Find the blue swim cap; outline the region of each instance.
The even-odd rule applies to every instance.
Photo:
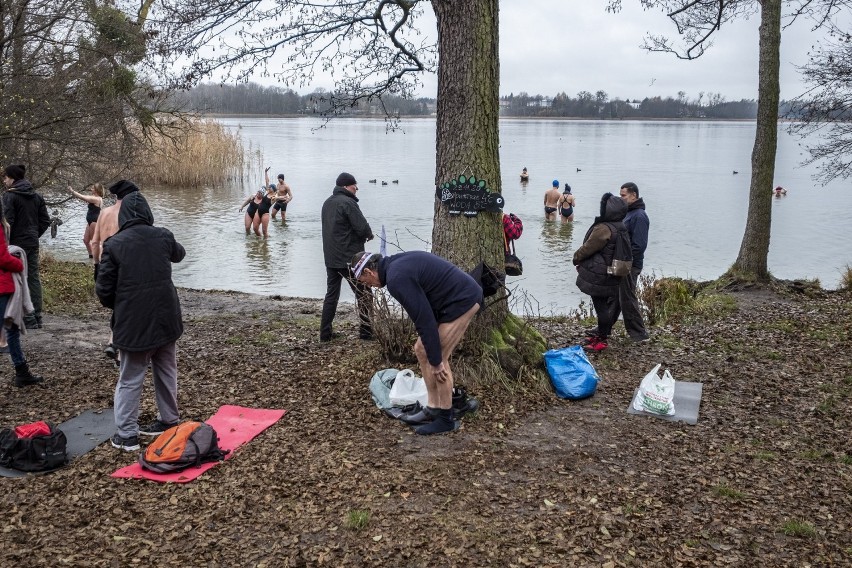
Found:
[[[555,187],[559,187],[560,183],[559,182],[557,179],[554,179],[552,183],[552,186]]]

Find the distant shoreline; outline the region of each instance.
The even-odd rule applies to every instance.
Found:
[[[741,118],[697,118],[693,117],[683,118],[668,118],[662,117],[658,118],[640,117],[608,118],[566,117],[548,117],[532,116],[528,117],[512,116],[500,116],[499,119],[512,120],[546,120],[569,121],[629,121],[633,122],[642,121],[672,122],[676,121],[693,122],[756,122],[754,118],[745,119]],[[317,114],[255,114],[207,113],[200,116],[213,119],[222,118],[328,118]],[[371,119],[384,121],[387,117],[372,115],[342,115],[331,117],[335,120],[340,119]],[[401,115],[399,119],[436,119],[435,115]],[[787,122],[782,119],[778,122]]]

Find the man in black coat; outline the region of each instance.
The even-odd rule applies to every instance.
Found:
[[[96,286],[96,292],[103,306],[113,309],[113,343],[120,353],[120,372],[114,398],[115,418],[117,430],[111,441],[114,447],[128,451],[139,450],[138,434],[158,435],[168,428],[178,423],[176,342],[183,332],[182,316],[177,292],[172,280],[172,263],[180,262],[185,257],[185,250],[167,229],[153,226],[153,215],[145,199],[131,182],[122,179],[109,190],[123,197],[119,215],[119,231],[104,242]],[[140,428],[138,424],[139,405],[144,378],[150,362],[159,417],[151,425]]]
[[[39,270],[39,238],[50,225],[50,219],[44,199],[34,189],[30,182],[25,179],[26,169],[25,165],[10,165],[4,169],[4,185],[9,189],[3,196],[3,209],[6,219],[10,226],[9,244],[18,246],[25,251],[27,259],[27,283],[34,309],[33,313],[25,316],[24,323],[28,329],[42,328],[42,289]]]
[[[363,250],[366,242],[374,237],[372,230],[359,208],[357,194],[358,189],[357,182],[351,174],[344,172],[336,178],[336,185],[331,196],[324,202],[321,213],[323,250],[327,276],[327,292],[324,299],[320,332],[320,341],[329,341],[333,338],[332,323],[335,316],[340,293],[341,281],[345,278],[355,295],[360,322],[359,335],[361,339],[372,339],[370,316],[372,301],[372,293],[368,287],[351,279],[348,264],[354,254]]]

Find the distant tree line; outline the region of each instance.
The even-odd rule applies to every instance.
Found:
[[[701,92],[693,99],[688,99],[685,92],[679,91],[676,97],[647,97],[643,99],[610,99],[604,91],[593,93],[581,91],[574,98],[562,92],[553,97],[525,93],[511,94],[500,98],[500,111],[503,116],[526,117],[562,117],[600,119],[644,118],[653,119],[756,119],[757,100],[728,101],[721,93]],[[178,95],[182,104],[188,110],[204,113],[222,114],[277,115],[322,114],[330,112],[332,92],[319,89],[302,95],[291,89],[276,85],[265,86],[254,82],[234,85],[203,83]],[[384,96],[382,100],[360,101],[341,114],[360,116],[421,116],[433,114],[436,108],[436,99],[426,98],[408,99],[396,96]],[[782,102],[779,109],[781,116],[796,118],[796,113],[788,102]]]
[[[276,85],[265,86],[254,82],[234,85],[225,85],[210,83],[203,83],[179,95],[179,99],[187,109],[203,113],[230,114],[286,115],[309,114],[323,114],[331,111],[337,114],[391,116],[415,116],[432,114],[435,109],[435,100],[426,98],[412,99],[389,95],[379,100],[375,99],[371,101],[362,100],[341,112],[331,110],[331,92],[321,89],[302,95],[291,89]]]
[[[587,91],[581,91],[574,98],[562,92],[553,97],[538,95],[530,95],[524,92],[501,97],[501,113],[507,116],[534,117],[566,117],[598,119],[651,118],[685,119],[690,118],[723,119],[756,119],[757,107],[756,100],[743,99],[739,101],[728,101],[719,93],[699,93],[697,98],[690,100],[683,91],[678,92],[677,97],[647,97],[643,99],[626,99],[618,98],[610,99],[606,92],[598,91],[593,94]]]

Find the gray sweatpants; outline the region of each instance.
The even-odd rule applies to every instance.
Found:
[[[618,296],[613,299],[612,310],[612,319],[613,325],[618,319],[619,315],[623,315],[624,325],[628,335],[634,340],[642,340],[648,338],[648,334],[643,320],[639,303],[636,293],[638,278],[642,269],[632,268],[630,274],[623,277],[620,284]]]
[[[151,363],[155,395],[158,412],[158,419],[167,424],[176,423],[179,419],[177,396],[177,375],[176,342],[168,344],[152,350],[141,352],[120,351],[120,372],[114,398],[114,409],[116,426],[120,437],[138,436],[138,419],[141,395],[148,364]]]

